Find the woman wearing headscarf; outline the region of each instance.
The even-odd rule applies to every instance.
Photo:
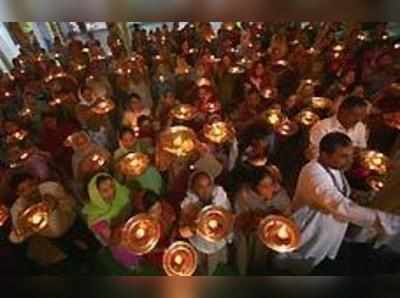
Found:
[[[112,255],[117,262],[125,267],[132,269],[136,268],[140,261],[140,257],[132,253],[120,244],[120,230],[121,224],[125,222],[129,217],[131,210],[130,192],[128,188],[118,183],[113,177],[106,173],[100,173],[92,178],[88,186],[89,200],[82,211],[86,218],[89,227],[101,243],[105,246],[110,248]]]
[[[274,166],[268,166],[260,170],[253,169],[249,182],[242,185],[235,197],[235,211],[238,216],[237,221],[238,232],[236,234],[236,258],[239,271],[241,275],[246,275],[248,270],[256,270],[254,271],[264,270],[267,264],[269,252],[258,239],[256,232],[259,220],[268,215],[275,213],[288,215],[290,212],[290,199],[285,189],[282,188],[281,183],[282,178],[278,168]]]
[[[231,204],[224,189],[220,186],[214,184],[214,179],[211,175],[204,171],[196,171],[190,176],[188,190],[185,199],[182,201],[181,206],[182,213],[181,218],[181,226],[180,231],[182,236],[190,241],[200,253],[201,263],[201,273],[205,273],[211,275],[214,273],[219,265],[227,263],[228,255],[227,243],[230,242],[231,235],[226,239],[221,240],[217,242],[210,242],[200,237],[194,233],[193,223],[196,216],[199,211],[209,205],[217,207],[221,207],[228,211],[231,211]]]

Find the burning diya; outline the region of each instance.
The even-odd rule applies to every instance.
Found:
[[[329,98],[321,97],[313,97],[311,100],[311,108],[315,109],[316,110],[328,110],[332,109],[333,104],[331,100]]]
[[[281,122],[275,126],[275,131],[279,134],[283,136],[291,136],[297,133],[299,129],[299,127],[297,123],[288,119],[285,119],[287,120]]]
[[[296,121],[305,127],[311,127],[317,122],[320,120],[320,117],[315,113],[311,111],[307,110],[303,110],[295,116],[295,121]]]
[[[277,108],[270,108],[272,109],[268,109],[264,114],[264,119],[265,119],[267,124],[273,126],[273,127],[277,127],[280,124],[286,120],[286,116],[283,113],[281,109]]]
[[[292,221],[282,216],[274,215],[270,215],[263,219],[259,225],[258,232],[259,237],[262,242],[269,248],[279,253],[287,253],[292,252],[298,248],[300,244],[300,233],[296,224]]]
[[[260,93],[263,98],[267,99],[271,99],[273,97],[274,93],[273,89],[269,88],[264,88],[266,89],[263,89]]]
[[[383,175],[387,173],[389,165],[389,158],[387,157],[382,153],[376,151],[370,150],[366,150],[362,152],[361,151],[360,158],[361,166],[368,170],[377,172],[378,174]]]
[[[185,121],[189,121],[195,118],[196,114],[197,114],[197,110],[193,105],[185,104],[181,104],[176,106],[170,111],[171,116],[176,119]]]
[[[193,130],[187,127],[183,126],[175,126],[169,128],[163,132],[160,136],[160,143],[161,149],[165,151],[175,155],[179,157],[186,156],[195,150],[196,144],[196,135]]]
[[[90,154],[88,158],[89,158],[91,163],[96,167],[94,168],[99,168],[103,167],[106,163],[107,162],[107,158],[101,154],[99,153],[94,153]]]
[[[186,242],[182,241],[175,242],[164,251],[163,260],[163,266],[165,273],[169,276],[192,276],[195,272],[197,268],[198,264],[198,254],[194,247],[190,244]]]
[[[106,99],[104,98],[97,101],[97,102],[91,109],[94,113],[100,115],[104,115],[110,112],[115,109],[115,103],[110,99]]]
[[[41,231],[48,226],[49,216],[50,210],[48,204],[44,202],[40,202],[29,207],[22,213],[18,219],[20,225],[24,231],[31,231],[36,233]]]
[[[367,184],[374,192],[378,192],[382,190],[385,184],[385,178],[381,176],[371,176],[367,178]]]
[[[241,74],[245,73],[246,69],[244,67],[238,66],[233,66],[229,68],[228,71],[231,74]]]
[[[76,132],[69,136],[68,136],[64,142],[64,146],[69,147],[80,147],[86,145],[90,142],[90,139],[86,132],[82,131],[78,132]]]
[[[32,149],[21,149],[17,148],[15,152],[14,150],[14,153],[12,153],[14,157],[11,159],[10,168],[15,168],[21,165],[21,163],[28,159],[31,155],[32,153]]]
[[[196,81],[196,85],[199,87],[207,86],[211,86],[211,81],[208,79],[203,77],[201,78]]]
[[[160,238],[161,230],[159,221],[155,218],[145,213],[141,213],[129,219],[124,226],[122,230],[122,244],[128,249],[132,252],[138,255],[143,255],[148,253],[152,251],[156,246]]]
[[[19,129],[7,136],[6,140],[8,144],[14,144],[25,140],[28,135],[28,131],[27,131],[23,129]]]
[[[222,107],[220,103],[221,102],[215,101],[211,101],[209,102],[204,102],[200,107],[201,112],[206,113],[213,114],[221,111]]]
[[[234,219],[233,214],[222,208],[213,206],[207,206],[201,210],[196,219],[197,225],[196,234],[202,238],[207,241],[213,242],[217,242],[224,239],[231,233],[233,229]]]
[[[23,108],[23,109],[19,111],[18,116],[19,114],[19,117],[26,119],[32,118],[33,114],[33,112],[31,108],[27,107]]]
[[[344,46],[342,44],[338,44],[334,46],[333,46],[332,50],[335,52],[342,52],[344,50]]]
[[[122,158],[119,162],[119,164],[120,170],[123,175],[134,177],[142,175],[147,169],[150,163],[150,158],[145,154],[141,153],[137,152],[139,153],[129,153]]]
[[[203,132],[205,137],[210,141],[214,143],[221,144],[233,139],[235,132],[234,127],[230,124],[222,121],[218,121],[210,124],[205,124],[203,128]]]
[[[4,205],[0,205],[0,227],[4,225],[7,221],[9,217],[9,211]]]

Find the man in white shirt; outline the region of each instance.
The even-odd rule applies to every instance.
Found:
[[[351,140],[355,147],[366,148],[368,137],[366,126],[363,122],[368,114],[368,102],[364,99],[359,97],[351,96],[344,100],[340,106],[337,114],[329,118],[320,121],[315,124],[310,131],[310,159],[314,158],[318,158],[319,144],[322,138],[329,133],[336,132],[340,132],[346,134]]]
[[[309,271],[327,258],[333,260],[337,255],[345,236],[349,223],[362,227],[376,235],[380,234],[390,236],[397,234],[400,230],[400,218],[380,211],[359,206],[350,199],[351,188],[342,172],[351,165],[353,154],[353,147],[350,138],[344,134],[336,132],[328,134],[322,138],[319,148],[320,152],[319,159],[310,162],[304,166],[300,174],[293,203],[293,218],[300,228],[301,234],[301,245],[299,250],[292,256],[307,263]]]

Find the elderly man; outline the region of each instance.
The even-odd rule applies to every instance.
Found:
[[[300,266],[302,273],[309,271],[326,259],[335,259],[346,236],[349,224],[353,224],[362,228],[371,238],[379,236],[392,236],[400,232],[400,218],[380,211],[359,206],[350,199],[351,189],[343,173],[351,164],[353,156],[353,146],[350,138],[342,133],[337,132],[328,134],[322,138],[319,148],[319,158],[310,162],[304,166],[300,174],[293,203],[293,218],[301,230],[301,245],[299,250],[293,255],[293,259],[300,260]]]
[[[366,148],[367,146],[368,136],[366,127],[363,122],[368,114],[368,102],[360,97],[350,96],[344,100],[340,106],[337,114],[329,118],[320,121],[314,125],[310,131],[310,159],[318,157],[319,148],[319,144],[323,137],[328,134],[334,132],[340,132],[349,136],[354,146],[361,148]]]

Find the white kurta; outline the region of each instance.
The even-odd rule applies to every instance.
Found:
[[[387,235],[393,235],[397,233],[396,229],[400,226],[398,217],[375,210],[359,206],[348,198],[350,188],[344,176],[340,171],[332,169],[326,169],[317,161],[315,160],[308,163],[302,170],[299,177],[294,199],[294,207],[297,211],[293,214],[293,219],[298,225],[301,231],[301,245],[296,254],[302,258],[311,260],[314,266],[320,263],[326,258],[335,259],[344,238],[349,223],[370,229],[375,227],[378,221]]]

